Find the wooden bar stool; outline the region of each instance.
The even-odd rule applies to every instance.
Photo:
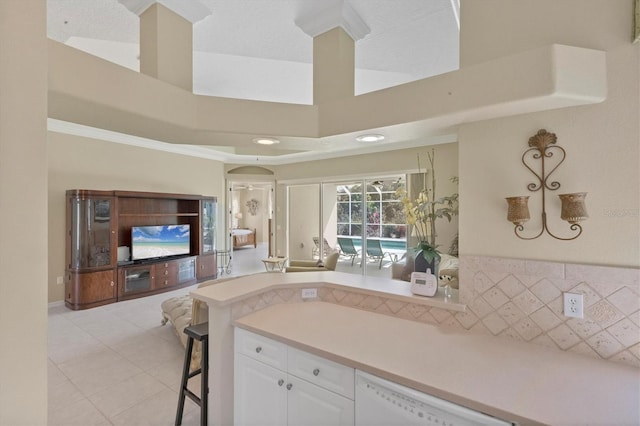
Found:
[[[188,336],[181,386],[175,423],[176,426],[180,426],[182,422],[185,400],[186,395],[200,407],[200,426],[207,426],[208,405],[208,322],[199,324],[189,326],[184,329],[184,333]],[[202,348],[201,367],[190,373],[190,368],[191,358],[193,349],[194,339],[202,342]],[[187,388],[188,380],[201,373],[201,390],[200,397],[197,396]]]

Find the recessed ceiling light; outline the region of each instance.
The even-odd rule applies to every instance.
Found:
[[[271,138],[257,138],[253,139],[253,141],[254,143],[262,145],[272,145],[280,143],[281,142],[277,139]]]
[[[357,137],[356,140],[359,142],[378,142],[383,140],[386,138],[382,135],[378,134],[365,134]]]

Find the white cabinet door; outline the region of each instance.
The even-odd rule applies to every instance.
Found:
[[[354,422],[354,401],[297,378],[294,376],[289,376],[287,381],[288,395],[288,425],[323,426],[344,426],[349,425],[353,426]]]
[[[287,406],[286,373],[254,360],[244,355],[236,353],[235,359],[234,398],[234,424],[238,426],[248,426],[287,425]]]

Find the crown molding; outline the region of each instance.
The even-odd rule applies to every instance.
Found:
[[[160,4],[187,20],[193,24],[197,23],[213,13],[202,3],[198,0],[192,0],[188,1],[180,0],[117,0],[130,11],[139,16],[155,3]]]
[[[338,27],[343,28],[348,35],[356,42],[369,34],[371,30],[357,12],[347,3],[343,1],[338,3],[334,6],[330,7],[319,12],[300,17],[295,20],[295,24],[304,32],[309,36],[314,37],[332,29]]]

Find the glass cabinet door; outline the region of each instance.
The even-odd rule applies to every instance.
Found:
[[[210,254],[214,252],[216,240],[215,233],[216,235],[216,228],[215,224],[216,220],[216,199],[204,199],[201,201],[202,211],[202,245],[201,254]]]
[[[112,229],[112,220],[113,198],[71,198],[69,202],[70,214],[70,225],[69,234],[70,240],[69,269],[80,269],[106,267],[113,264],[113,255],[112,251],[115,235]]]
[[[126,268],[123,273],[124,283],[124,294],[135,292],[152,290],[153,286],[153,265],[145,265],[145,266]]]

